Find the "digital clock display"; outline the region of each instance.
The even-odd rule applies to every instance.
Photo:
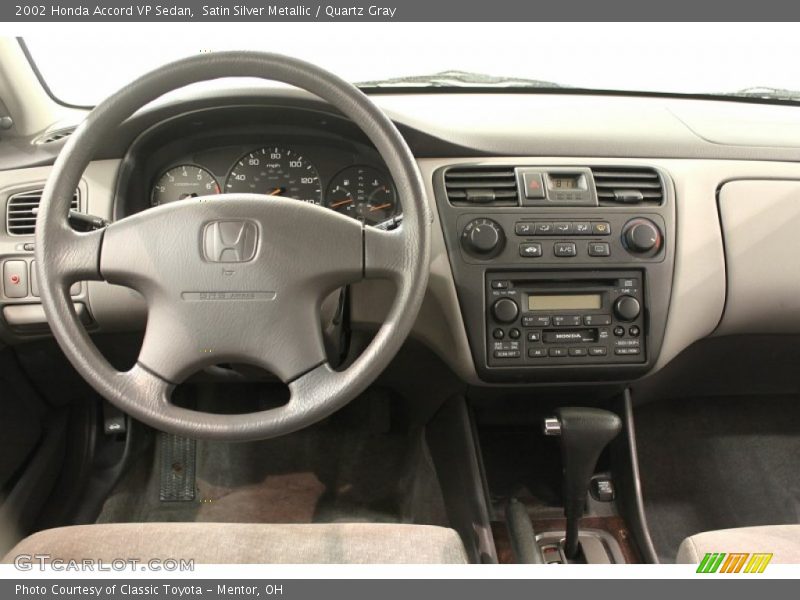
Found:
[[[585,294],[551,295],[528,295],[528,310],[535,311],[568,310],[597,310],[602,308],[602,296],[599,294]]]
[[[562,190],[572,190],[581,188],[578,176],[550,176],[550,185],[551,189]]]

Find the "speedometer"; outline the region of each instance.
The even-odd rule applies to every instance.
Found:
[[[321,204],[322,190],[319,175],[314,165],[292,150],[275,146],[271,146],[256,150],[245,155],[236,163],[228,176],[224,190],[229,193],[253,193],[292,198],[316,204]]]

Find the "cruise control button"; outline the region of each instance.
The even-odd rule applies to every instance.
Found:
[[[554,245],[554,255],[558,257],[573,257],[577,255],[576,247],[575,243],[571,242],[556,242]]]
[[[525,243],[519,245],[519,253],[521,257],[532,258],[537,258],[542,256],[542,248],[541,244],[537,243]]]
[[[585,315],[583,319],[584,319],[584,324],[588,326],[602,326],[611,324],[611,315]]]
[[[609,243],[605,242],[590,242],[588,246],[588,252],[589,256],[598,257],[605,257],[610,256],[610,247]]]
[[[591,226],[589,222],[573,222],[573,232],[578,235],[589,235],[591,232]]]
[[[610,235],[611,231],[610,224],[607,222],[592,222],[591,224],[592,230],[593,235]]]
[[[536,235],[553,235],[554,231],[553,224],[548,222],[536,222],[534,230]]]
[[[27,262],[23,260],[7,260],[3,266],[3,290],[6,297],[11,298],[25,298],[28,294],[28,269]]]
[[[579,347],[575,347],[573,348],[569,348],[568,352],[570,356],[577,357],[582,357],[587,356],[587,352],[586,348]]]
[[[535,358],[542,358],[546,356],[547,352],[545,348],[529,348],[527,353],[528,357]]]

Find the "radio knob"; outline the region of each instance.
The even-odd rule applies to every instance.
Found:
[[[639,316],[641,309],[639,301],[635,297],[628,295],[623,295],[616,300],[614,304],[614,312],[619,319],[627,322],[635,320]]]
[[[503,248],[505,241],[505,235],[501,226],[493,220],[487,219],[475,219],[466,225],[462,233],[462,244],[468,252],[482,258],[490,258],[497,255]]]
[[[516,319],[519,313],[519,308],[516,302],[509,298],[501,298],[494,302],[492,306],[492,312],[496,320],[501,323],[511,323]]]
[[[624,228],[622,234],[624,243],[626,247],[630,252],[640,254],[652,252],[654,253],[659,250],[662,242],[662,237],[661,232],[657,225],[648,219],[638,218],[627,223]]]

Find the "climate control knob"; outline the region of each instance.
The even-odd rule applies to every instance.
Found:
[[[497,321],[501,323],[511,323],[516,319],[519,313],[519,308],[516,302],[509,298],[499,298],[492,306],[492,314]]]
[[[614,303],[613,309],[615,314],[620,320],[628,322],[635,320],[639,315],[641,311],[641,307],[639,302],[635,297],[628,295],[622,295]]]
[[[505,235],[501,226],[496,222],[490,219],[482,218],[472,220],[466,225],[462,232],[461,239],[462,245],[467,252],[479,258],[491,258],[498,255],[502,250],[505,244]]]
[[[636,254],[657,253],[661,246],[662,242],[662,235],[660,230],[657,225],[648,219],[638,218],[628,222],[623,229],[622,234],[624,245],[630,252]]]

